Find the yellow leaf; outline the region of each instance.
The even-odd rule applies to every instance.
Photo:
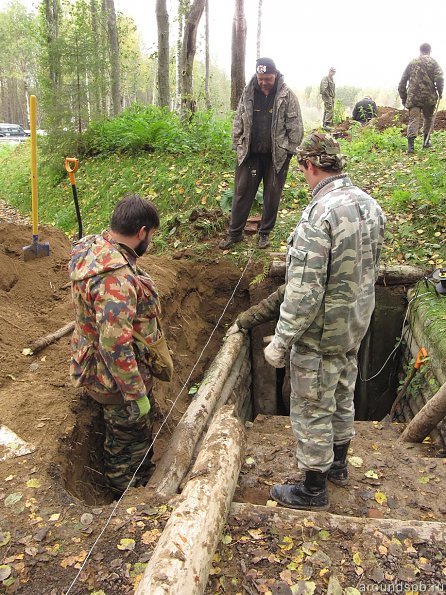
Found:
[[[363,464],[363,460],[361,457],[353,456],[348,458],[349,463],[354,467],[357,468],[361,467]]]
[[[359,552],[356,552],[353,556],[353,562],[354,562],[356,566],[362,566],[362,562],[363,563],[360,555]]]
[[[37,479],[30,479],[32,480],[28,480],[26,486],[32,488],[37,488],[41,487],[41,484],[39,480]]]
[[[224,545],[228,544],[232,542],[232,538],[231,535],[227,534],[223,536],[221,540]]]
[[[378,504],[382,505],[383,503],[387,503],[387,496],[383,493],[378,491],[378,492],[375,493],[375,500]]]
[[[127,550],[132,551],[135,547],[136,543],[134,539],[122,538],[124,539],[121,539],[119,544],[117,544],[117,548],[121,550]]]
[[[429,477],[423,476],[424,477],[420,477],[418,481],[420,482],[418,483],[425,484],[429,483],[430,480]]]
[[[278,503],[276,501],[272,500],[267,500],[266,505],[268,507],[276,507]]]
[[[378,479],[378,475],[374,470],[370,470],[364,473],[364,474],[367,478]]]
[[[278,544],[281,549],[285,551],[288,551],[292,549],[294,543],[292,539],[288,536],[284,536],[282,540],[282,543]]]
[[[255,540],[261,539],[264,537],[264,533],[259,529],[252,529],[247,531]]]

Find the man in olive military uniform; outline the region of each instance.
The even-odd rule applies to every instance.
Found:
[[[327,478],[343,486],[348,480],[346,457],[350,441],[354,434],[354,390],[357,373],[357,352],[368,327],[375,303],[374,291],[384,233],[385,217],[378,203],[370,196],[352,184],[347,174],[342,173],[345,159],[336,140],[327,134],[313,133],[307,137],[297,151],[299,166],[312,192],[312,200],[303,212],[300,222],[288,240],[286,283],[273,341],[265,348],[265,359],[276,368],[284,367],[290,349],[291,400],[290,417],[297,444],[298,467],[305,471],[305,480],[293,485],[274,485],[270,495],[282,505],[294,508],[324,510],[328,509]]]
[[[420,47],[420,56],[409,63],[403,74],[398,87],[398,91],[403,104],[409,111],[409,120],[407,128],[408,148],[408,154],[414,154],[414,142],[421,126],[421,119],[424,118],[423,135],[423,148],[431,147],[430,134],[434,123],[433,118],[437,102],[442,98],[444,82],[443,72],[437,61],[430,56],[431,46],[424,42]]]
[[[334,114],[335,92],[335,84],[333,77],[336,72],[335,68],[331,67],[327,76],[323,77],[320,84],[320,92],[324,104],[323,127],[325,130],[329,130],[334,124]]]

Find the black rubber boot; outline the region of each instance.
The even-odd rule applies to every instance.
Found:
[[[269,234],[267,233],[259,233],[258,246],[259,249],[263,249],[267,248],[270,244],[269,238]]]
[[[223,250],[228,249],[234,245],[241,242],[243,239],[243,234],[238,235],[236,236],[232,236],[228,233],[227,237],[222,240],[219,244],[219,249]]]
[[[415,137],[408,137],[408,148],[407,153],[410,154],[414,154],[414,145]]]
[[[334,460],[331,467],[328,472],[328,480],[337,485],[342,486],[347,485],[348,481],[348,472],[347,461],[346,459],[350,442],[349,440],[347,443],[342,444],[333,446]]]
[[[423,148],[431,148],[432,146],[430,141],[430,137],[428,134],[424,134],[423,139]]]
[[[277,484],[272,487],[270,493],[271,497],[280,504],[286,507],[297,509],[310,510],[327,510],[329,507],[328,494],[326,485],[327,475],[328,472],[323,473],[318,471],[306,471],[305,480],[297,484],[283,485]]]

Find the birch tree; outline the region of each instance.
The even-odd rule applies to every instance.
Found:
[[[183,118],[188,116],[196,111],[196,103],[193,92],[193,68],[196,51],[198,25],[204,10],[206,0],[194,0],[185,15],[184,32],[182,48],[182,63],[181,106],[181,113]]]
[[[232,34],[231,78],[231,109],[236,110],[239,101],[245,85],[245,67],[246,37],[247,29],[246,20],[244,12],[244,0],[235,0],[235,10],[233,19]]]
[[[258,0],[258,5],[257,26],[257,36],[256,53],[256,57],[259,58],[260,57],[261,43],[261,36],[262,14],[262,10],[263,0]]]
[[[166,0],[156,0],[156,13],[158,36],[158,65],[157,72],[158,94],[158,105],[169,108],[170,104],[169,62],[169,19],[166,4]]]

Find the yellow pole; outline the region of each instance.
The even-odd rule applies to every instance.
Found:
[[[37,103],[35,95],[31,95],[29,100],[30,116],[30,128],[31,134],[30,138],[31,146],[31,180],[32,202],[32,227],[33,239],[36,243],[38,235],[38,196],[37,173]]]

